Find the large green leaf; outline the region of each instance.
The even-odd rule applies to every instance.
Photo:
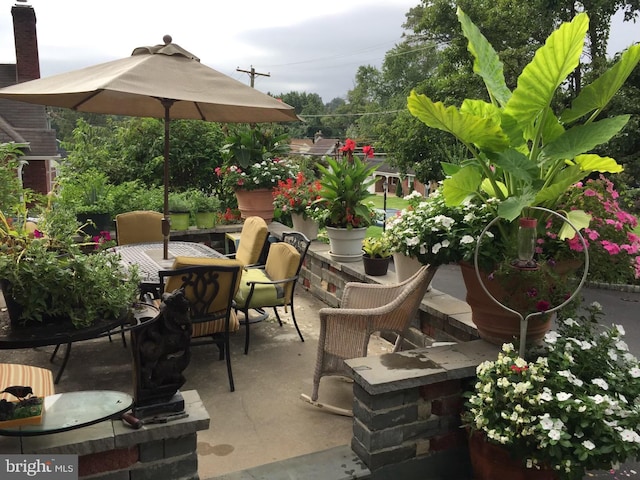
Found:
[[[607,142],[625,126],[631,116],[628,115],[622,115],[614,117],[607,118],[600,121],[574,127],[566,131],[552,142],[547,144],[542,151],[542,155],[552,160],[572,159],[577,155],[590,151],[596,146]]]
[[[473,68],[475,73],[481,76],[485,84],[490,95],[497,100],[501,106],[505,106],[511,96],[511,92],[506,85],[503,70],[503,65],[494,49],[477,27],[463,11],[458,6],[457,13],[458,19],[462,27],[463,33],[468,41],[468,50],[474,57],[474,63]]]
[[[637,65],[640,60],[640,45],[634,45],[625,51],[618,62],[591,84],[582,89],[578,96],[572,103],[572,108],[564,111],[561,116],[561,120],[566,123],[571,122],[594,111],[603,109],[624,83]]]
[[[476,167],[468,166],[461,169],[451,177],[443,181],[443,194],[447,205],[452,206],[459,205],[467,198],[477,192],[482,180],[482,176]]]
[[[582,210],[572,210],[566,213],[566,217],[573,226],[579,231],[589,226],[592,216]],[[575,236],[576,232],[567,222],[563,222],[562,226],[559,233],[559,237],[561,240],[570,239]]]
[[[535,196],[532,192],[528,191],[518,196],[512,196],[501,202],[498,208],[498,213],[500,217],[511,221],[520,216],[523,209],[533,204]]]
[[[623,166],[617,163],[615,159],[608,157],[601,157],[595,154],[587,154],[576,156],[575,161],[583,171],[585,171],[589,173],[594,171],[606,173],[619,173],[624,170]]]
[[[565,80],[572,71],[578,66],[583,49],[585,35],[588,29],[589,18],[583,13],[578,15],[569,23],[564,23],[549,36],[544,46],[538,49],[532,61],[527,65],[518,79],[517,86],[505,108],[506,113],[516,118],[523,129],[532,124],[542,111],[549,106],[556,90]]]
[[[508,173],[511,177],[525,181],[530,183],[538,176],[538,166],[525,155],[518,151],[513,149],[510,149],[491,157],[492,162]]]
[[[490,118],[484,118],[461,112],[453,106],[446,107],[440,102],[434,103],[425,95],[412,91],[408,99],[408,108],[411,113],[428,126],[442,130],[453,135],[466,145],[476,145],[480,148],[495,151],[504,150],[508,145],[508,140],[497,122]]]
[[[495,189],[491,181],[487,178],[482,180],[480,187],[481,190],[489,195],[489,196],[497,198],[502,198],[507,197],[509,193],[507,187],[503,182],[497,181],[495,183],[499,192]]]

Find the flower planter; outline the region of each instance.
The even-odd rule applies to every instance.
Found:
[[[197,212],[195,215],[196,226],[201,229],[214,228],[216,219],[216,212]]]
[[[466,301],[472,309],[472,320],[476,326],[480,337],[492,344],[501,345],[506,342],[511,342],[520,337],[520,318],[499,305],[486,294],[479,282],[473,265],[466,262],[460,262],[462,276],[467,290]],[[542,340],[551,326],[552,314],[530,318],[528,323],[526,344],[536,343]],[[487,288],[492,295],[499,300],[507,295],[498,280],[484,282]],[[488,278],[488,273],[481,272],[482,278]]]
[[[313,240],[317,239],[319,227],[317,222],[310,218],[304,218],[302,214],[292,213],[291,216],[294,230],[304,234],[309,240]]]
[[[345,228],[326,227],[327,233],[330,243],[330,248],[329,255],[333,260],[345,263],[352,262],[356,262],[362,260],[362,243],[366,235],[367,227],[349,229]]]
[[[482,433],[476,431],[472,433],[469,439],[469,452],[475,480],[493,480],[501,478],[512,480],[557,480],[558,477],[555,471],[547,469],[539,469],[526,468],[522,460],[512,457],[507,449],[495,444],[489,443]]]
[[[371,257],[365,254],[363,254],[362,258],[363,262],[364,270],[367,275],[374,276],[383,276],[387,274],[389,264],[391,257],[382,258],[378,257]]]
[[[267,224],[272,222],[274,213],[273,198],[271,189],[259,189],[255,190],[236,190],[235,194],[237,199],[238,208],[241,213],[241,218],[245,219],[252,216],[258,216],[264,219]]]
[[[179,231],[188,230],[190,223],[190,213],[177,212],[175,213],[170,213],[171,230]]]

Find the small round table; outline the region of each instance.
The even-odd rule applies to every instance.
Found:
[[[0,429],[0,435],[7,436],[36,436],[57,433],[92,425],[118,416],[132,408],[134,401],[132,396],[123,392],[102,390],[94,391],[80,391],[57,394],[45,397],[43,419],[40,425],[26,425],[10,428]]]

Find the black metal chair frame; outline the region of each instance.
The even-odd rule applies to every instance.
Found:
[[[230,295],[226,302],[227,306],[225,310],[217,314],[210,313],[209,309],[220,292],[219,273],[232,273],[232,285],[236,284],[241,270],[240,266],[204,265],[184,267],[179,269],[160,271],[160,291],[164,291],[166,277],[181,276],[182,288],[189,289],[195,300],[190,300],[191,324],[209,322],[225,318],[225,331],[211,334],[211,340],[191,339],[191,346],[216,343],[220,351],[219,360],[226,359],[226,363],[230,389],[233,393],[235,389],[233,378],[231,363],[229,332],[231,311],[235,305],[233,301],[234,293],[234,287],[229,289]]]
[[[245,306],[242,310],[245,319],[239,323],[245,326],[245,354],[248,354],[250,339],[250,324],[258,323],[265,319],[267,315],[262,315],[256,318],[249,317],[249,310],[252,308],[260,311],[261,307],[249,307],[256,285],[260,284],[267,285],[280,285],[284,287],[287,283],[292,283],[291,299],[290,304],[293,322],[301,341],[304,342],[304,338],[299,327],[295,316],[294,301],[295,287],[299,278],[299,274],[311,242],[305,235],[299,232],[291,231],[282,233],[282,241],[291,245],[300,253],[300,260],[295,275],[292,277],[276,281],[247,281],[250,289]],[[284,326],[276,306],[272,306],[280,326]],[[264,268],[263,266],[258,268]]]

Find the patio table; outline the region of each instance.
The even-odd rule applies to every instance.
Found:
[[[179,242],[173,241],[169,243],[169,252],[168,259],[163,259],[163,242],[130,244],[114,247],[108,250],[119,254],[121,258],[121,262],[127,266],[132,265],[137,265],[141,276],[141,282],[144,287],[156,288],[160,286],[159,271],[171,269],[175,259],[178,256],[183,256],[217,258],[226,258],[223,254],[214,249],[203,244],[192,242]]]

